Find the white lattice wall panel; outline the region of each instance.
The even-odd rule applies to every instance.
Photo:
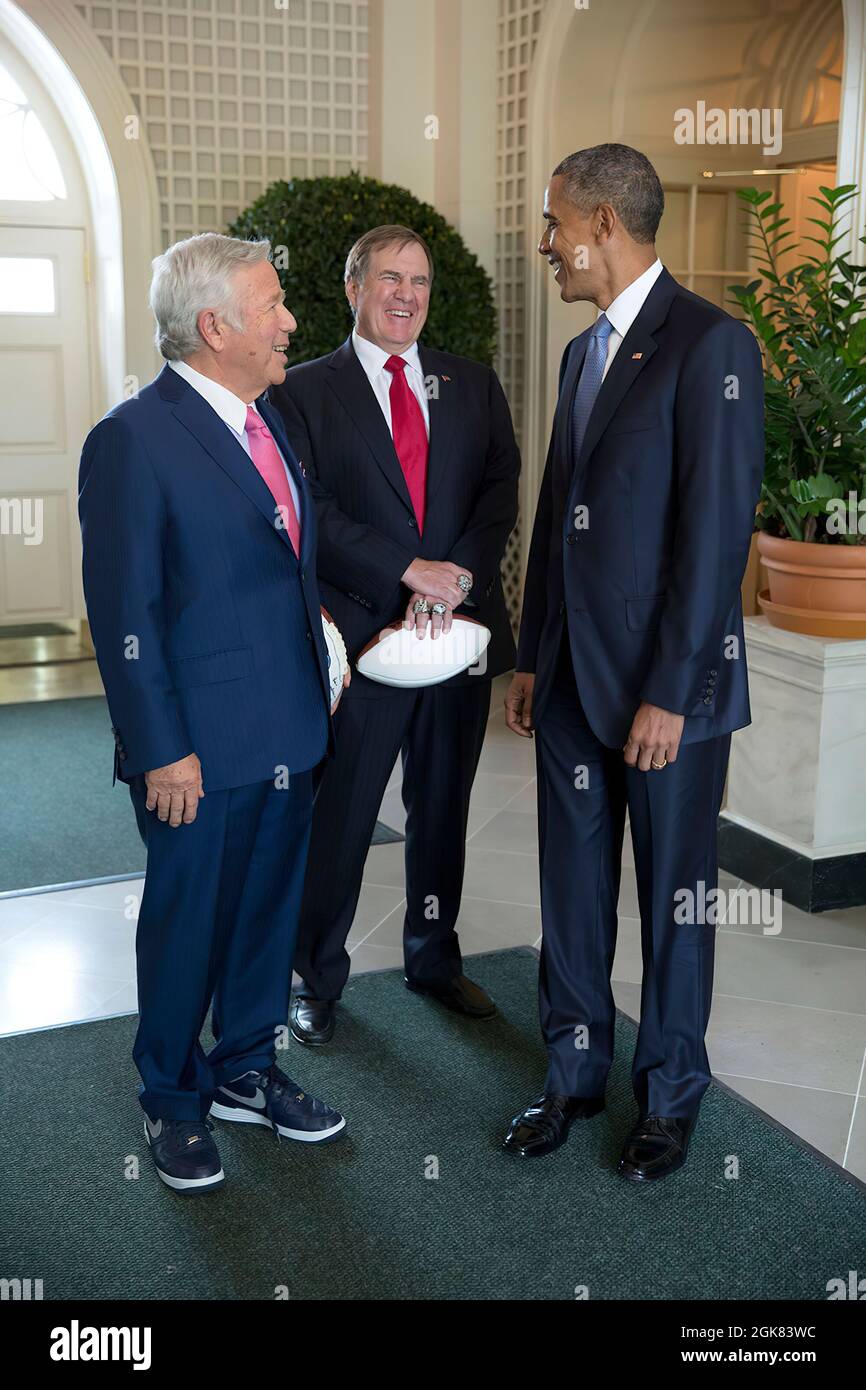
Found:
[[[500,0],[498,29],[497,128],[497,196],[496,277],[499,320],[498,343],[498,370],[512,410],[518,440],[522,442],[524,396],[526,235],[528,215],[526,181],[527,137],[527,98],[530,69],[542,16],[548,0]],[[502,564],[503,580],[512,620],[517,622],[521,596],[521,548],[524,531],[527,545],[532,518],[519,517]]]
[[[158,172],[164,244],[199,231],[221,230],[271,183],[280,178],[365,171],[367,160],[368,73],[368,7],[353,0],[289,0],[285,10],[269,0],[114,0],[110,3],[77,3],[77,7],[119,69],[143,124]]]

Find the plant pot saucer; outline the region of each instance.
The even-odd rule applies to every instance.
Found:
[[[758,603],[772,625],[786,630],[814,636],[839,638],[851,640],[866,638],[866,613],[852,612],[848,613],[832,612],[809,608],[794,607],[772,602],[769,597],[769,590],[765,589],[758,594]]]

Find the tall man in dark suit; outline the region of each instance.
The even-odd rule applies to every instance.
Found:
[[[80,470],[80,510],[88,613],[115,734],[115,774],[127,782],[148,854],[137,932],[139,1026],[133,1053],[142,1079],[145,1136],[162,1181],[187,1196],[211,1190],[225,1180],[208,1113],[307,1142],[336,1138],[346,1126],[342,1115],[309,1096],[275,1065],[275,1047],[288,1018],[292,955],[310,829],[313,771],[330,745],[330,695],[317,580],[315,508],[291,447],[264,393],[283,379],[289,337],[296,327],[269,256],[269,245],[205,233],[173,246],[155,261],[151,297],[165,368],[154,382],[107,414],[85,441]],[[215,1045],[206,1056],[198,1040],[210,1003]]]
[[[318,571],[323,600],[343,634],[351,660],[386,625],[403,616],[421,632],[429,621],[435,631],[449,627],[454,613],[479,619],[493,632],[482,666],[427,689],[396,690],[355,675],[336,715],[336,751],[317,792],[295,967],[303,979],[292,1008],[292,1032],[302,1043],[323,1044],[334,1033],[335,1007],[350,971],[346,943],[360,893],[364,864],[384,790],[398,754],[402,754],[406,834],[405,966],[407,986],[473,1018],[490,1018],[496,1009],[484,991],[464,976],[455,928],[461,899],[469,799],[488,717],[492,677],[513,667],[514,646],[500,579],[500,563],[516,517],[519,458],[507,404],[494,371],[478,363],[417,344],[427,316],[433,263],[424,241],[408,228],[391,225],[364,234],[348,254],[344,280],[356,327],[343,346],[323,358],[292,368],[273,397],[311,486],[320,524]]]
[[[574,153],[556,167],[547,190],[540,253],[549,260],[564,302],[590,301],[600,309],[594,324],[568,344],[561,363],[558,402],[531,542],[515,676],[506,698],[506,722],[520,736],[536,730],[543,944],[540,977],[541,1024],[550,1059],[544,1094],[513,1121],[504,1149],[525,1158],[550,1152],[566,1139],[571,1122],[601,1110],[613,1046],[615,1011],[611,988],[625,810],[629,812],[640,906],[643,962],[641,1017],[632,1077],[640,1116],[621,1153],[619,1173],[637,1182],[662,1178],[682,1165],[702,1095],[711,1079],[704,1039],[711,999],[715,926],[702,920],[701,906],[717,883],[716,828],[732,731],[750,722],[740,592],[763,470],[763,380],[760,350],[746,326],[677,284],[656,257],[654,239],[664,206],[662,187],[648,159],[628,146],[608,144]]]

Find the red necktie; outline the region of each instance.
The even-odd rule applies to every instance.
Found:
[[[300,526],[282,458],[264,420],[251,406],[247,409],[246,428],[252,461],[269,489],[279,509],[282,525],[287,531],[296,556],[300,556]]]
[[[402,357],[391,355],[383,365],[392,375],[390,390],[391,427],[394,446],[407,484],[420,535],[423,531],[428,453],[428,438],[422,409],[405,376],[406,361]]]

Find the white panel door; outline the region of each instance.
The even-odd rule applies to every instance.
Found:
[[[81,580],[80,538],[77,515],[77,472],[81,446],[91,424],[88,323],[84,232],[79,228],[0,227],[0,624],[85,616]]]

